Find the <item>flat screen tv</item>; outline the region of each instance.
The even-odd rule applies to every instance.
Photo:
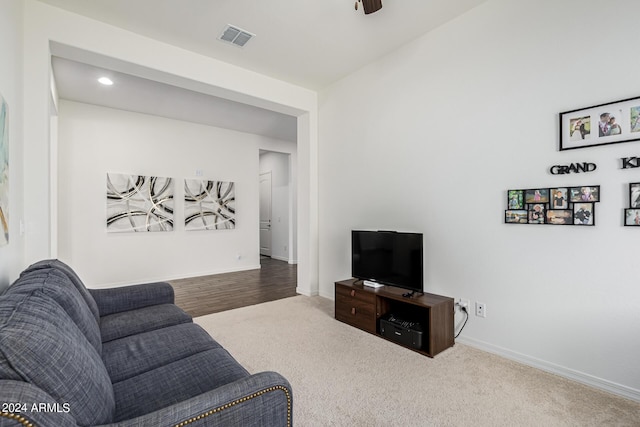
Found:
[[[423,292],[423,235],[419,233],[412,233],[388,231],[372,231],[352,230],[352,277],[398,287],[418,292]]]

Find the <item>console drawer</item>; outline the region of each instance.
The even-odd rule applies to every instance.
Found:
[[[376,333],[375,300],[375,295],[356,289],[336,285],[335,302],[335,319],[372,333]]]
[[[350,298],[374,305],[375,301],[375,296],[373,293],[365,291],[361,289],[357,289],[350,287],[336,284],[335,289],[335,296],[337,301],[338,296]]]

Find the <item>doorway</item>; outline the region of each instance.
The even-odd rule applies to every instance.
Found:
[[[261,150],[259,164],[259,203],[260,215],[259,222],[260,246],[259,250],[261,257],[267,256],[275,260],[283,261],[292,264],[296,263],[294,242],[296,237],[295,228],[295,215],[293,191],[295,191],[292,177],[291,164],[291,154],[271,151]]]
[[[272,172],[270,171],[265,173],[260,173],[259,198],[260,196],[259,205],[259,230],[260,252],[260,256],[271,257],[272,253],[271,249],[272,239],[271,231],[272,209]]]

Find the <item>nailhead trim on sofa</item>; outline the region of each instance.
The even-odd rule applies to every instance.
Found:
[[[282,386],[274,386],[250,395],[236,400],[217,408],[213,409],[195,417],[189,419],[174,426],[175,427],[183,427],[214,414],[218,413],[225,409],[229,408],[272,391],[280,390],[285,393],[287,400],[287,425],[291,427],[291,398],[288,389]]]

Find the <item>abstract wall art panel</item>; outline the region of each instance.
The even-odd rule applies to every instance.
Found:
[[[186,230],[207,230],[234,229],[236,224],[235,199],[235,187],[234,182],[212,181],[193,179],[185,179],[185,202],[184,209]]]
[[[163,177],[108,173],[107,178],[107,232],[134,232],[173,231],[174,196],[173,179]]]
[[[8,106],[1,94],[0,96],[0,246],[8,245],[9,237],[9,162],[8,113]]]

